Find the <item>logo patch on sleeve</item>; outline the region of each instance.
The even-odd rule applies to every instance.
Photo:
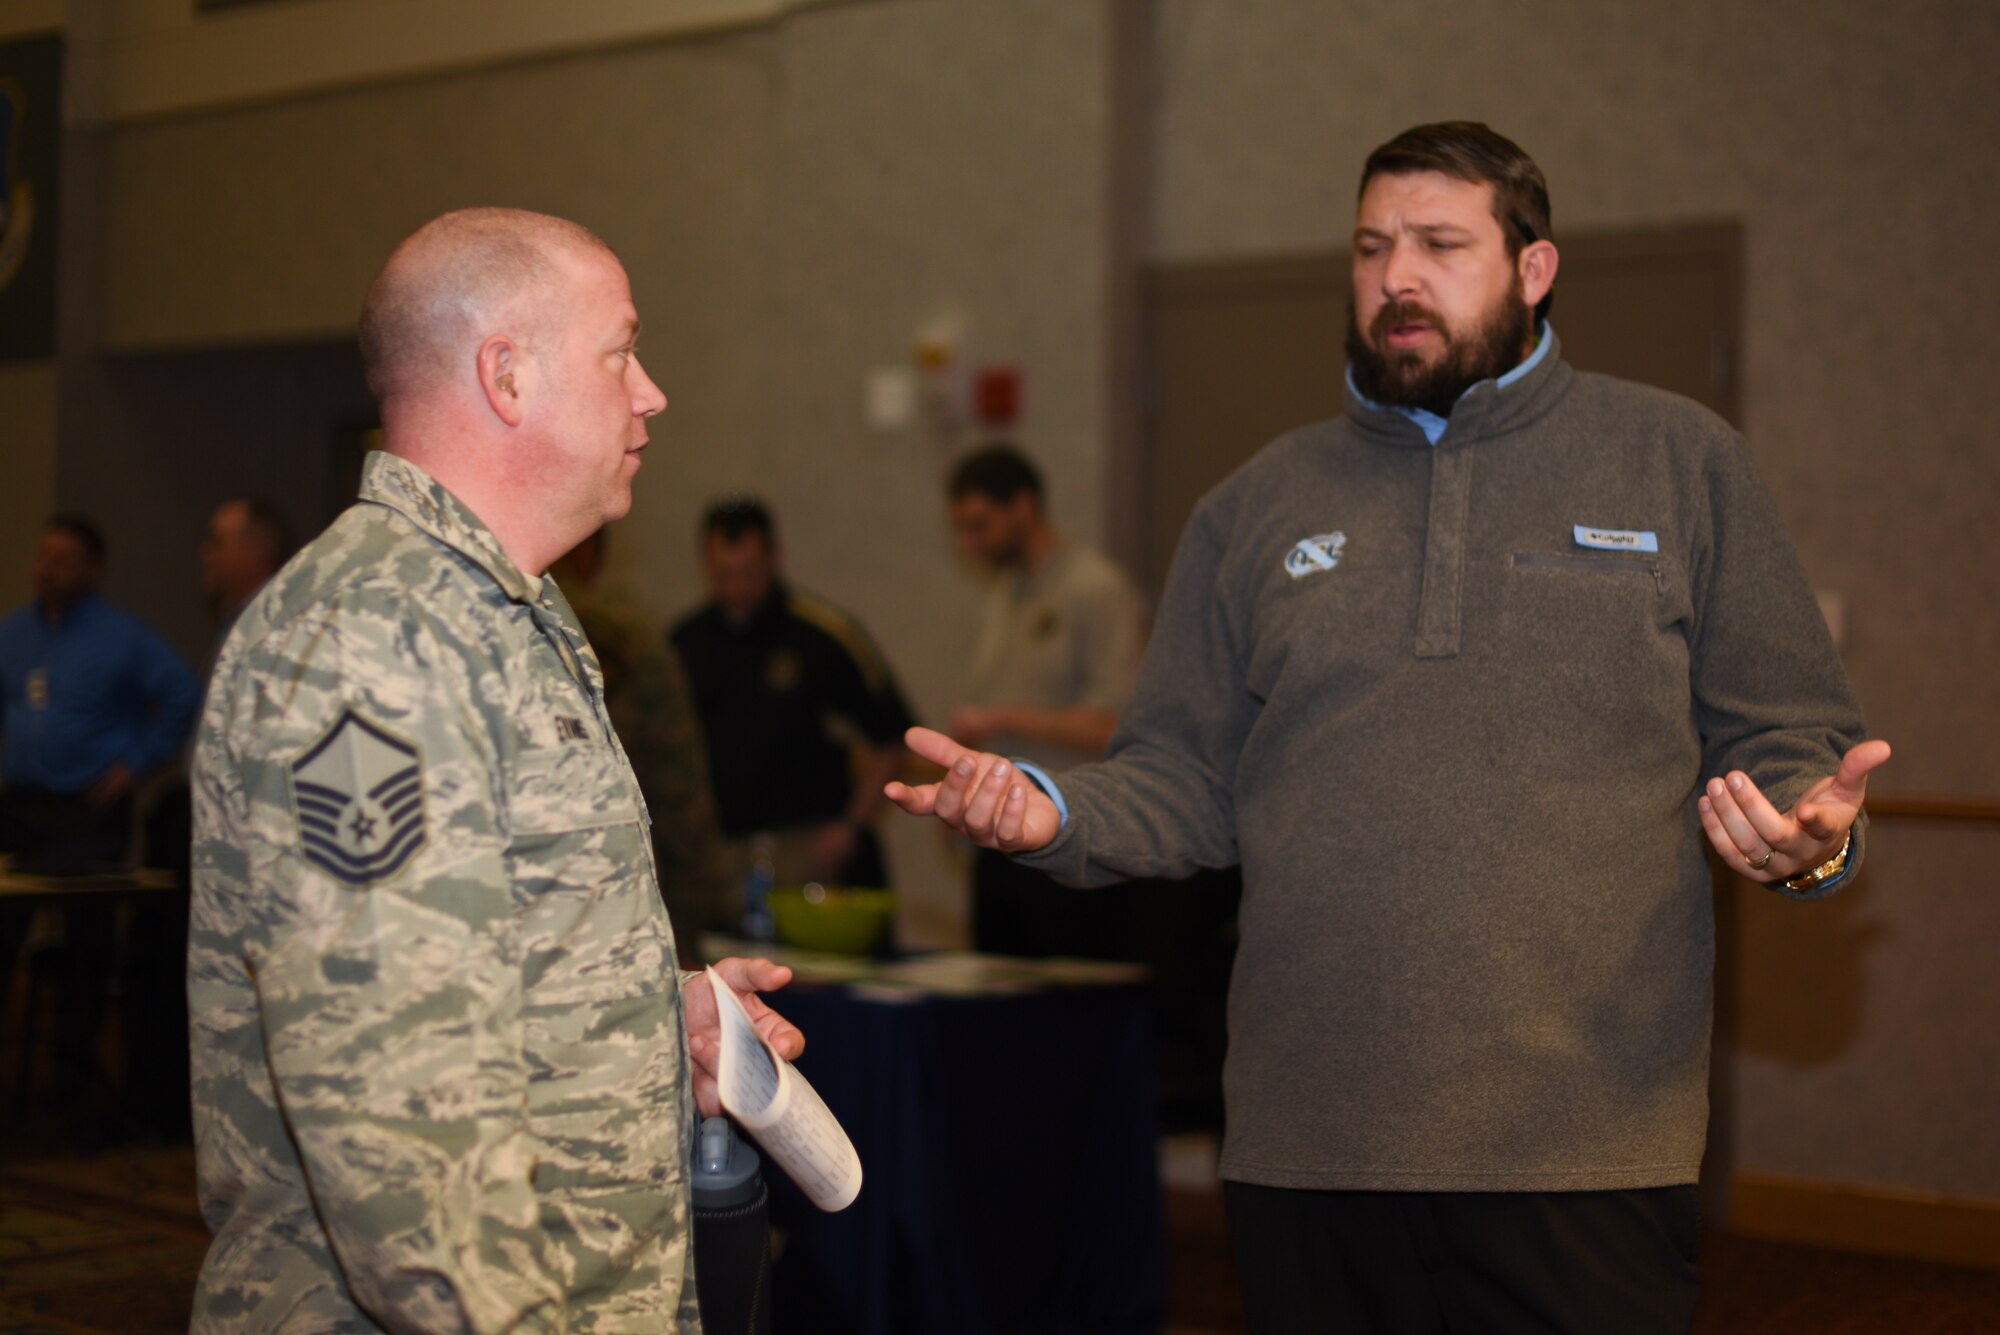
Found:
[[[349,710],[345,710],[323,737],[291,765],[291,782],[302,850],[308,861],[353,886],[369,885],[394,875],[425,842],[421,757],[416,747]]]

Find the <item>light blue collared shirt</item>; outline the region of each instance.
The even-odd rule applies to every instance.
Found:
[[[1531,372],[1545,357],[1553,344],[1550,327],[1545,320],[1539,323],[1537,345],[1523,362],[1497,379],[1497,386],[1502,389],[1509,387]],[[1431,444],[1435,445],[1447,428],[1449,420],[1426,409],[1401,406],[1389,406],[1388,410],[1404,415],[1420,427]],[[1349,389],[1362,404],[1381,411],[1385,405],[1376,404],[1361,393],[1355,383],[1351,364],[1346,372],[1346,382]]]
[[[1065,827],[1069,818],[1069,811],[1066,800],[1050,775],[1041,767],[1031,762],[1015,758],[1011,762],[1017,770],[1026,775],[1048,796],[1057,808],[1060,817],[1059,830]]]

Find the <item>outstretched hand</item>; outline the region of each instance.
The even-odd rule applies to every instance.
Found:
[[[767,960],[731,957],[713,966],[743,1002],[746,1012],[760,1033],[780,1056],[790,1061],[804,1051],[805,1042],[803,1033],[764,1003],[756,992],[780,989],[793,978],[791,968]],[[721,1110],[717,1080],[720,1049],[720,1011],[705,971],[686,985],[682,995],[696,1101],[704,1116],[716,1116]]]
[[[1790,877],[1818,866],[1837,854],[1862,806],[1869,774],[1891,756],[1890,744],[1878,739],[1856,745],[1844,755],[1836,773],[1811,786],[1789,813],[1780,814],[1741,770],[1709,781],[1699,804],[1700,820],[1711,843],[1731,869],[1746,878],[1766,883]]]
[[[1061,816],[1052,799],[1001,755],[969,750],[941,732],[919,727],[908,730],[905,741],[912,752],[943,767],[948,772],[941,782],[914,786],[892,781],[883,790],[888,799],[912,815],[935,817],[979,846],[1010,853],[1030,852],[1048,844],[1061,829]]]

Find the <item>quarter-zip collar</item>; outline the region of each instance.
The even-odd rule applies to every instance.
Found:
[[[1454,658],[1460,653],[1464,575],[1468,545],[1476,443],[1532,423],[1553,408],[1565,395],[1575,375],[1561,357],[1555,331],[1544,323],[1544,338],[1534,354],[1507,376],[1477,382],[1461,396],[1434,443],[1423,425],[1401,410],[1378,405],[1362,397],[1348,379],[1347,416],[1358,432],[1374,444],[1423,450],[1431,456],[1422,577],[1412,652],[1419,659]]]
[[[1408,410],[1376,404],[1356,390],[1350,369],[1345,379],[1346,414],[1363,435],[1378,443],[1418,448],[1447,447],[1508,431],[1531,422],[1549,410],[1565,393],[1574,374],[1561,356],[1560,341],[1551,324],[1542,323],[1543,336],[1534,352],[1521,364],[1500,378],[1478,381],[1459,398],[1435,439]]]

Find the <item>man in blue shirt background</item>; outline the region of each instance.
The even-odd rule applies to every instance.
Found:
[[[130,849],[133,789],[148,773],[176,759],[185,744],[199,701],[199,686],[187,663],[140,619],[105,602],[96,591],[104,569],[105,543],[96,526],[80,516],[58,515],[46,523],[32,570],[33,599],[0,622],[0,852],[12,853],[20,871],[79,874],[123,862]],[[102,1007],[103,977],[109,966],[111,924],[103,909],[71,910],[64,925],[69,966],[64,982],[64,1057],[85,1068]],[[26,912],[0,912],[0,997],[4,995],[28,923]]]
[[[4,778],[6,805],[18,812],[24,798],[47,808],[47,816],[102,831],[104,841],[83,849],[86,858],[116,861],[126,852],[127,830],[111,831],[110,815],[128,800],[135,781],[180,753],[199,702],[196,679],[182,658],[141,620],[105,602],[96,591],[104,566],[104,540],[93,524],[77,516],[56,516],[46,525],[33,567],[33,599],[0,622],[0,778]],[[45,828],[29,832],[28,847],[13,849],[28,860],[41,834],[55,834]]]

